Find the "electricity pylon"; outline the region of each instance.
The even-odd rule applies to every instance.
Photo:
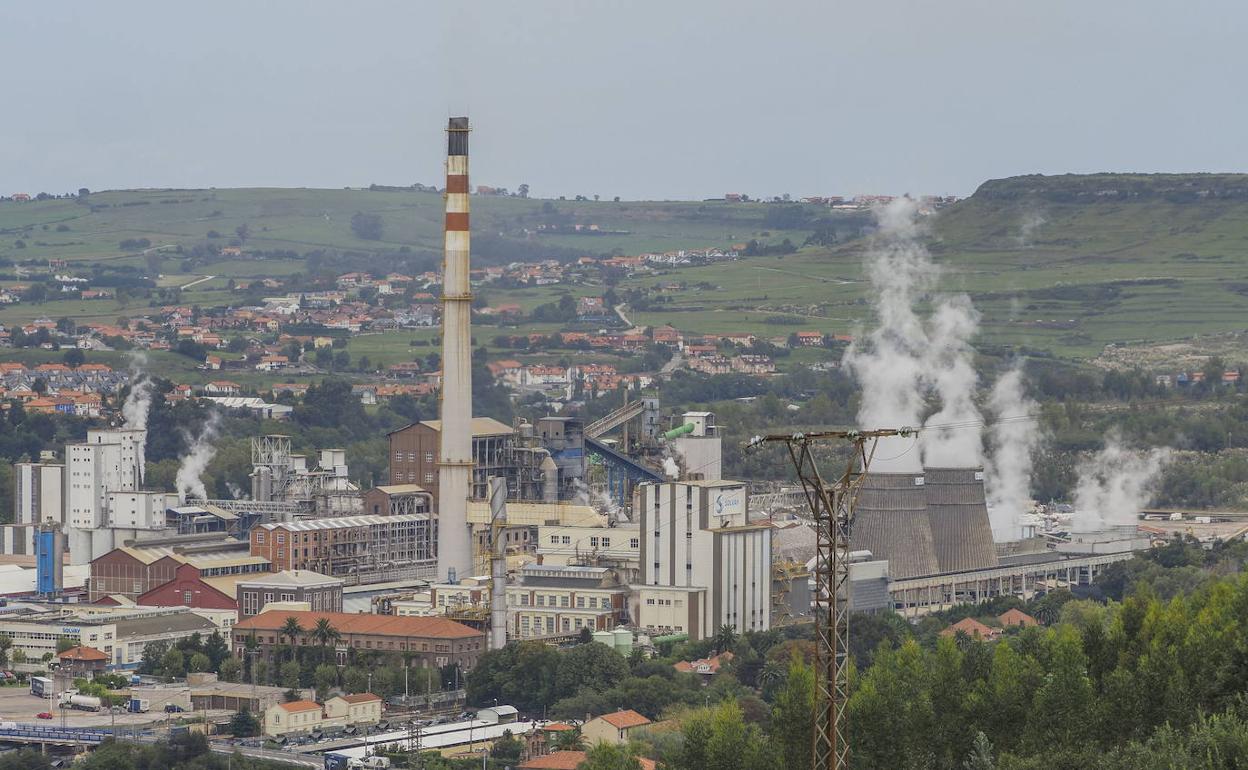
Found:
[[[815,770],[846,770],[849,766],[849,746],[844,712],[848,695],[847,667],[849,618],[849,562],[851,529],[857,494],[873,455],[876,441],[884,437],[907,437],[917,434],[913,428],[831,431],[756,436],[747,443],[748,450],[766,443],[785,443],[811,511],[816,535],[816,592],[814,598],[814,615],[817,640],[815,728],[811,767]],[[817,465],[812,446],[821,441],[848,441],[853,448],[845,471],[835,483],[826,482]]]

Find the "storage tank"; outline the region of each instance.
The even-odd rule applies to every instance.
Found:
[[[623,628],[617,628],[613,631],[614,643],[615,649],[623,655],[628,656],[633,647],[633,635],[630,630]]]
[[[615,644],[614,632],[602,630],[593,632],[593,641],[601,643],[609,647],[614,648]]]

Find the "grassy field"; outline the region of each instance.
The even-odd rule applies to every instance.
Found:
[[[403,248],[441,251],[444,198],[432,192],[248,188],[212,190],[124,191],[93,193],[81,204],[71,200],[0,202],[0,257],[17,260],[50,258],[117,265],[146,265],[145,255],[118,249],[121,240],[147,238],[155,247],[189,247],[208,242],[210,231],[221,235],[216,244],[225,245],[241,224],[249,227],[248,248],[261,251],[331,249],[360,252]],[[685,248],[723,247],[752,238],[792,237],[800,243],[807,231],[769,231],[764,224],[766,205],[716,202],[604,202],[550,201],[492,196],[474,196],[472,203],[474,230],[480,234],[499,234],[553,250],[586,254],[634,253]],[[219,262],[208,273],[230,276],[289,273],[301,269],[300,262],[277,263],[277,270],[262,270],[243,263]],[[381,240],[364,240],[354,235],[349,223],[356,212],[378,214],[385,224]],[[537,226],[548,223],[598,225],[602,235],[537,234]],[[181,257],[169,250],[162,252],[164,270],[174,271]]]
[[[1097,356],[1106,345],[1159,342],[1248,329],[1248,201],[1209,198],[1179,204],[1160,196],[1135,200],[1061,199],[1048,190],[1042,195],[977,195],[933,216],[926,241],[942,269],[941,289],[969,293],[982,315],[980,343],[1017,346],[1077,359]],[[154,245],[191,250],[215,230],[225,244],[239,225],[248,225],[248,250],[310,252],[329,249],[360,254],[360,269],[367,269],[369,253],[440,249],[442,198],[437,193],[352,190],[229,189],[92,193],[85,206],[70,200],[0,204],[0,257],[15,261],[59,258],[100,265],[160,266],[162,286],[181,286],[207,275],[215,276],[183,292],[182,302],[211,306],[234,302],[227,281],[310,271],[306,258],[185,262],[185,255],[121,252],[121,239],[148,238]],[[785,336],[800,329],[849,334],[871,322],[871,288],[862,278],[870,241],[862,238],[835,248],[811,247],[783,257],[761,257],[625,280],[619,290],[680,283],[686,286],[649,310],[628,313],[637,324],[672,324],[690,332],[748,331],[767,336]],[[753,238],[804,242],[807,231],[767,229],[767,205],[687,202],[571,202],[476,196],[472,202],[475,240],[495,263],[514,248],[518,256],[621,253],[728,245]],[[42,316],[102,321],[145,312],[148,302],[103,300],[0,307],[0,324]],[[364,355],[379,366],[428,354],[430,346],[410,347],[412,339],[433,339],[435,331],[359,336],[348,346],[354,360]],[[568,291],[575,296],[601,293],[599,286],[483,289],[490,304],[515,302],[527,311]],[[350,229],[350,218],[357,210],[379,214],[386,224],[382,241],[361,241]],[[546,221],[593,224],[616,233],[596,236],[537,234],[536,227]],[[520,329],[476,328],[477,343],[487,345],[497,333],[553,332],[556,327],[531,325]],[[1114,178],[1073,177],[1049,184],[1114,185]],[[1148,184],[1148,178],[1129,178],[1130,185]]]

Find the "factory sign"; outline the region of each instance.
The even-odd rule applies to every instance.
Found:
[[[713,515],[724,517],[744,515],[746,498],[744,486],[730,489],[717,490],[712,497]]]

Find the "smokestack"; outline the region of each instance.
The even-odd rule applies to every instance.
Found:
[[[490,549],[491,591],[491,627],[489,637],[489,650],[501,649],[506,646],[507,636],[506,573],[506,552],[501,535],[507,522],[506,502],[507,492],[507,483],[505,477],[491,477],[489,483],[491,522],[490,528],[491,538]]]
[[[471,296],[469,278],[469,213],[468,146],[469,122],[467,117],[449,118],[444,254],[442,290],[442,328],[443,332],[438,516],[439,526],[437,575],[439,579],[454,583],[470,574],[472,558],[466,511],[472,465],[471,411],[472,403],[470,332]]]

